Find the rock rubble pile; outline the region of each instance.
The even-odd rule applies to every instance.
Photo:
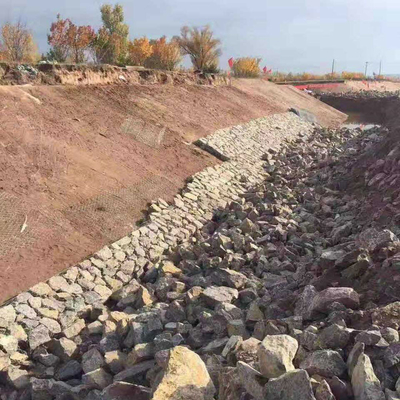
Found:
[[[151,206],[150,223],[131,236],[123,239],[63,274],[37,285],[0,310],[0,365],[3,400],[126,400],[130,399],[269,400],[281,399],[306,400],[392,400],[400,398],[400,293],[397,289],[399,278],[400,243],[394,231],[360,218],[364,200],[355,192],[342,192],[342,182],[356,164],[359,156],[380,141],[380,131],[332,130],[312,126],[289,113],[253,126],[248,134],[255,139],[253,147],[242,146],[242,152],[229,138],[241,133],[234,130],[223,133],[221,142],[212,137],[206,143],[228,159],[216,171],[199,174],[171,207],[161,201]],[[280,125],[289,140],[279,148],[271,148],[262,132],[277,131]],[[369,191],[369,183],[380,171],[374,159],[365,175],[365,188]],[[180,215],[180,227],[170,227]]]

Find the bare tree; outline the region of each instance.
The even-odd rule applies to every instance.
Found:
[[[36,45],[34,43],[32,34],[25,24],[24,24],[19,21],[14,24],[8,23],[4,24],[1,29],[1,48],[3,56],[7,61],[16,62],[34,62],[38,54]]]
[[[213,33],[208,25],[200,29],[195,27],[191,28],[186,26],[181,29],[181,36],[176,39],[178,42],[184,55],[189,55],[195,69],[200,70],[204,72],[217,70],[218,66],[219,58],[221,51],[218,46],[221,44],[220,40],[213,37]]]

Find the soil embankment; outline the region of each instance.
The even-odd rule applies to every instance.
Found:
[[[192,82],[180,84],[176,82],[168,84],[121,83],[104,85],[50,85],[0,86],[0,187],[1,191],[0,224],[0,289],[3,300],[81,260],[104,245],[125,235],[133,229],[147,203],[160,197],[169,200],[181,188],[188,177],[219,161],[190,143],[218,129],[245,122],[258,117],[286,111],[290,107],[305,108],[315,114],[322,125],[338,125],[344,118],[343,114],[292,88],[276,88],[273,84],[257,81],[238,81],[229,86],[196,85]],[[257,90],[257,82],[263,89]]]
[[[397,120],[398,111],[400,104],[399,94],[391,92],[367,91],[362,92],[334,93],[327,92],[321,93],[316,96],[316,97],[325,103],[345,113],[357,114],[367,122],[369,123],[388,124],[393,124],[393,120]]]

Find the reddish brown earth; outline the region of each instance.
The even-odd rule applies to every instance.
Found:
[[[106,244],[118,239],[133,229],[147,203],[160,197],[169,201],[183,185],[186,178],[218,161],[189,143],[218,129],[245,122],[258,117],[285,111],[290,107],[305,108],[314,113],[321,124],[335,126],[345,119],[344,115],[309,96],[289,87],[277,87],[269,82],[237,80],[230,86],[166,85],[147,85],[33,86],[0,86],[0,302],[80,261]],[[144,120],[152,128],[159,124],[167,128],[161,147],[153,148],[139,141],[123,128],[129,118]]]

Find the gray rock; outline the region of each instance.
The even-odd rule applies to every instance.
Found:
[[[56,373],[57,380],[58,379],[63,381],[68,380],[77,376],[82,372],[82,368],[80,363],[75,360],[71,360],[61,366],[60,367]]]
[[[336,400],[335,397],[332,392],[329,385],[328,384],[324,379],[318,386],[315,392],[315,394],[316,400]]]
[[[360,301],[358,293],[351,288],[339,287],[325,289],[320,292],[313,298],[311,306],[311,312],[320,312],[325,313],[329,312],[329,306],[333,303],[339,303],[344,305],[345,307],[353,309],[358,309]]]
[[[386,400],[400,400],[400,395],[396,390],[396,392],[391,390],[387,388],[385,390]]]
[[[264,399],[269,400],[315,400],[312,389],[309,377],[306,371],[302,370],[292,370],[277,378],[270,379],[264,387]]]
[[[82,368],[85,374],[98,369],[102,367],[104,364],[104,359],[100,352],[95,348],[90,349],[90,350],[83,354],[82,359]]]
[[[216,286],[212,286],[205,289],[201,294],[201,298],[203,298],[206,304],[210,306],[210,307],[214,307],[221,303],[225,303],[226,302],[230,303],[234,300],[238,298],[238,293],[237,289],[222,286],[220,287]]]
[[[346,328],[337,324],[332,324],[326,328],[321,331],[318,335],[316,339],[314,349],[336,349],[341,348],[345,348],[350,339],[350,331]]]
[[[382,336],[379,330],[371,330],[369,331],[363,331],[356,335],[355,340],[357,342],[361,342],[365,344],[366,345],[371,346],[377,344],[382,338]]]
[[[132,383],[138,376],[143,375],[156,364],[154,360],[149,360],[135,365],[122,371],[114,376],[114,381],[121,381],[128,382]]]
[[[263,388],[267,381],[267,379],[263,377],[261,373],[260,373],[249,365],[243,362],[239,361],[237,364],[237,369],[240,379],[242,385],[250,395],[251,395],[257,400],[263,400]]]
[[[347,368],[345,363],[339,353],[335,351],[331,350],[319,350],[312,353],[300,364],[300,368],[305,369],[311,375],[317,374],[326,377],[340,376],[343,375]]]
[[[33,308],[26,304],[18,304],[15,308],[15,309],[18,313],[23,315],[27,318],[31,319],[35,319],[37,318],[37,314]]]
[[[99,389],[103,389],[112,384],[113,380],[113,377],[102,368],[98,368],[98,369],[91,371],[87,373],[82,376],[82,382],[86,385],[92,388]]]
[[[35,328],[29,333],[28,338],[30,349],[33,350],[37,348],[37,347],[50,341],[51,339],[49,335],[49,329],[43,325],[39,325],[39,326]]]
[[[150,400],[151,396],[151,391],[149,388],[145,387],[124,382],[115,382],[103,390],[102,395],[102,400]]]
[[[389,368],[399,363],[400,361],[400,342],[396,342],[389,345],[386,349],[384,353],[384,357],[385,367]]]
[[[65,338],[58,339],[54,339],[49,343],[49,347],[52,353],[58,357],[63,361],[68,361],[69,359],[74,357],[78,352],[77,345],[71,340],[66,338]]]

